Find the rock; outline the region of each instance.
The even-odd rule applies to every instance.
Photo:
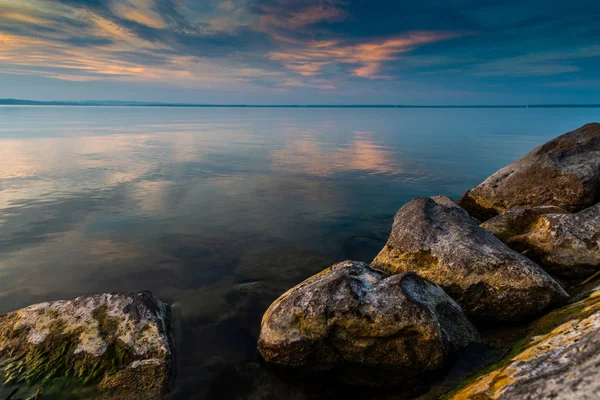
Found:
[[[169,324],[169,308],[148,291],[129,294],[102,294],[80,297],[73,300],[42,303],[0,316],[0,369],[5,385],[44,382],[44,386],[51,386],[53,380],[62,381],[66,378],[77,385],[96,385],[101,399],[160,399],[170,387],[173,373],[173,356]]]
[[[572,212],[577,212],[600,201],[600,123],[592,123],[565,134],[535,149],[520,159],[496,172],[482,183],[468,192],[459,200],[459,204],[471,214],[481,220],[485,220],[514,208],[529,208],[545,205],[554,205]]]
[[[555,399],[571,400],[590,399],[597,399],[600,392],[600,289],[585,299],[550,313],[534,323],[529,334],[514,346],[501,361],[476,374],[475,377],[465,382],[446,398],[455,400],[472,399],[526,399],[530,400]]]
[[[548,207],[539,207],[531,209],[515,209],[486,221],[481,226],[496,236],[512,248],[521,252],[539,263],[550,273],[565,278],[583,278],[591,275],[600,269],[600,205],[596,205],[573,215],[561,209],[552,209]]]
[[[471,316],[509,321],[521,320],[536,314],[553,305],[564,301],[569,297],[558,283],[534,262],[512,250],[473,221],[466,211],[446,197],[417,198],[400,209],[395,217],[392,231],[386,245],[371,265],[392,274],[414,271],[424,278],[440,285]]]
[[[547,214],[568,214],[569,212],[559,207],[551,206],[540,206],[532,208],[519,208],[513,209],[490,219],[480,224],[480,226],[498,238],[505,243],[511,238],[525,232],[530,226],[536,222],[539,216]]]
[[[389,277],[361,262],[346,261],[335,265],[308,279],[285,293],[271,305],[263,317],[258,345],[263,358],[271,363],[313,371],[335,371],[344,383],[381,386],[398,384],[439,369],[451,354],[478,339],[478,334],[458,305],[437,286],[426,281],[415,274],[402,274]]]

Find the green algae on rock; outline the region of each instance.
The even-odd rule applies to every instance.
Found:
[[[309,371],[334,371],[343,383],[379,386],[395,385],[408,382],[442,367],[453,353],[479,339],[478,333],[468,320],[461,309],[440,287],[425,280],[414,274],[388,275],[359,262],[346,261],[335,265],[301,283],[284,294],[272,304],[263,317],[258,345],[263,358],[272,363]]]
[[[499,170],[479,185],[469,191],[459,200],[459,204],[467,210],[470,214],[483,221],[514,208],[528,208],[546,205],[554,205],[572,212],[577,212],[600,201],[600,123],[590,123],[574,131],[562,135],[535,149],[517,161]]]
[[[447,197],[437,196],[432,198],[418,198],[408,203],[399,210],[395,217],[391,234],[387,243],[371,265],[388,273],[393,274],[412,271],[439,285],[471,316],[508,321],[522,320],[540,313],[551,306],[565,302],[568,296],[558,283],[539,266],[526,257],[512,250],[491,234],[476,224],[464,210]]]
[[[489,231],[513,249],[522,253],[533,259],[545,268],[549,273],[565,278],[584,278],[591,275],[600,269],[600,205],[596,205],[574,214],[552,207],[538,207],[531,209],[514,209],[491,219],[480,226]]]
[[[443,398],[453,400],[479,399],[484,400],[499,399],[503,400],[518,399],[540,400],[553,398],[570,400],[581,399],[597,399],[600,392],[600,292],[598,288],[581,301],[565,306],[546,315],[533,323],[526,337],[514,345],[502,360],[477,373]]]
[[[49,385],[54,381],[62,381],[66,379],[74,385],[95,385],[104,399],[158,399],[166,393],[171,383],[173,372],[173,351],[170,336],[169,308],[148,291],[129,294],[102,294],[80,297],[72,300],[42,303],[0,316],[0,377],[5,385],[32,385],[38,383]]]

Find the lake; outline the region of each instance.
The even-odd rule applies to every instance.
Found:
[[[547,140],[600,118],[600,109],[342,109],[99,107],[6,107],[0,107],[0,312],[8,312],[37,302],[70,298],[96,292],[151,290],[162,300],[176,305],[178,375],[173,397],[177,399],[225,399],[270,390],[275,398],[297,398],[286,381],[273,378],[257,363],[256,343],[262,314],[276,297],[297,283],[337,261],[349,259],[370,262],[385,243],[396,210],[413,197],[441,194],[456,198],[488,176]]]

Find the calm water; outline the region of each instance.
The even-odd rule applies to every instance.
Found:
[[[164,301],[179,304],[177,399],[223,398],[268,393],[277,398],[295,398],[292,390],[256,365],[256,337],[263,311],[283,291],[334,262],[350,258],[369,262],[384,244],[395,211],[412,197],[445,194],[455,198],[501,167],[548,140],[585,123],[600,120],[599,109],[252,109],[0,107],[0,313],[38,302],[68,298],[95,292],[151,290]]]

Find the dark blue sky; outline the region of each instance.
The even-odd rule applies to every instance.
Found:
[[[600,2],[583,0],[488,1],[450,0],[391,1],[361,0],[0,0],[0,98],[23,98],[41,100],[122,100],[223,103],[392,103],[415,104],[600,103]]]

